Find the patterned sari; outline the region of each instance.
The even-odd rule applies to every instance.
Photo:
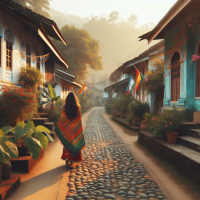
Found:
[[[83,160],[82,159],[81,154],[81,150],[85,147],[85,143],[82,125],[81,120],[81,114],[79,110],[77,117],[74,119],[69,119],[66,115],[64,110],[63,110],[55,128],[55,131],[62,144],[64,145],[63,153],[61,159],[65,159],[78,162]]]

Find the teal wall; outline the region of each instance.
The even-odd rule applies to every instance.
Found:
[[[181,59],[184,59],[184,61],[181,65],[180,72],[180,99],[176,102],[175,106],[177,107],[184,108],[191,110],[200,111],[200,98],[198,99],[195,98],[196,92],[196,62],[194,62],[189,66],[190,61],[192,60],[192,56],[196,53],[197,46],[200,39],[199,30],[198,28],[192,30],[187,28],[187,24],[186,27],[186,37],[188,37],[187,43],[183,41],[185,40],[180,38],[178,42],[177,48],[174,41],[176,33],[181,33],[181,29],[185,23],[185,19],[184,19],[175,25],[168,31],[165,34],[165,84],[164,99],[164,103],[165,107],[170,107],[174,106],[172,102],[170,102],[171,98],[171,93],[170,89],[171,83],[171,74],[168,74],[172,71],[169,69],[168,71],[167,66],[169,66],[169,62],[171,65],[171,58],[173,54],[177,49],[181,54]]]

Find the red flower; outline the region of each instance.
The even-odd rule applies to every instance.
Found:
[[[38,103],[38,100],[35,101]]]
[[[26,102],[26,100],[23,101]]]
[[[30,100],[31,103],[34,103],[32,102],[34,101]]]
[[[30,89],[27,91],[31,92],[31,89]]]
[[[22,92],[20,96],[23,96],[23,94]]]
[[[34,95],[31,96],[34,97]]]
[[[31,112],[31,110],[28,111]]]
[[[9,97],[10,95],[11,94],[6,95]]]
[[[6,102],[4,101],[3,99],[2,103]]]
[[[167,125],[165,125],[165,128],[167,128]]]
[[[13,100],[13,102],[16,102],[16,100]]]
[[[5,109],[4,105],[2,108],[3,109]]]
[[[6,90],[4,90],[4,92],[9,92]]]

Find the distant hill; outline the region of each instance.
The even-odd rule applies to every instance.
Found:
[[[74,25],[78,28],[84,28],[94,39],[99,41],[100,53],[104,67],[103,71],[97,72],[89,68],[90,73],[88,76],[87,81],[92,82],[92,74],[95,74],[95,82],[97,82],[109,78],[110,74],[117,68],[119,67],[125,62],[132,59],[156,43],[158,42],[154,41],[148,46],[146,41],[139,42],[138,36],[139,36],[153,29],[154,24],[150,22],[139,27],[138,22],[137,16],[133,14],[129,19],[125,20],[120,16],[118,12],[114,11],[108,15],[96,16],[84,18],[84,19],[76,15],[69,15],[55,10],[51,8],[49,12],[50,16],[57,24],[60,29],[66,24],[70,25]]]
[[[78,28],[83,28],[83,25],[89,21],[89,18],[84,18],[84,19],[76,15],[69,15],[53,9],[54,8],[50,8],[50,10],[48,11],[52,19],[55,21],[59,28],[61,28],[65,25],[67,24],[70,25],[74,25]]]

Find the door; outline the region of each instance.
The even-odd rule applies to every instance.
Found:
[[[178,52],[175,52],[175,53],[172,58],[172,62],[171,75],[171,100],[174,101],[178,101],[178,100],[180,97],[180,64],[179,59],[180,61],[180,56]]]
[[[196,97],[200,97],[200,61],[198,58],[196,61]],[[198,55],[200,55],[200,47],[199,45],[198,51]]]

